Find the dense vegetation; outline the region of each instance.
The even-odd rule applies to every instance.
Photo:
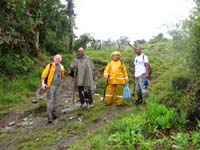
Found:
[[[41,54],[45,51],[52,55],[53,54],[61,52],[67,52],[67,48],[69,36],[69,27],[68,23],[67,10],[65,6],[61,4],[59,0],[43,0],[39,1],[35,0],[21,0],[17,1],[9,0],[2,0],[0,3],[1,10],[0,19],[1,23],[0,28],[1,35],[0,42],[0,57],[1,61],[0,66],[0,73],[9,77],[11,77],[29,72],[35,67],[33,66],[38,64],[38,59],[42,58]]]
[[[147,106],[134,106],[129,100],[126,104],[124,111],[120,112],[123,108],[117,108],[113,106],[109,108],[105,108],[102,102],[99,102],[99,97],[95,97],[96,106],[92,111],[84,110],[77,110],[71,114],[76,117],[85,119],[81,123],[75,120],[69,120],[64,115],[59,118],[58,123],[51,126],[40,125],[36,128],[32,129],[23,137],[26,130],[21,128],[16,128],[14,134],[7,133],[0,136],[0,144],[5,147],[10,144],[9,148],[14,149],[45,149],[50,148],[55,149],[64,143],[61,141],[66,141],[75,135],[80,135],[80,139],[70,146],[71,149],[147,149],[200,149],[200,86],[200,58],[200,0],[194,0],[195,4],[194,9],[189,18],[181,23],[179,28],[172,29],[169,33],[172,37],[172,40],[166,39],[162,33],[155,36],[148,42],[141,40],[137,40],[141,45],[144,52],[150,57],[152,69],[152,74],[150,88],[151,94]],[[6,117],[9,113],[22,110],[28,114],[47,107],[45,100],[34,106],[24,107],[30,104],[30,98],[35,97],[35,92],[40,85],[40,75],[43,68],[50,61],[55,53],[61,53],[63,57],[63,64],[66,69],[66,78],[68,78],[68,70],[70,62],[75,54],[69,54],[69,44],[70,32],[68,12],[68,8],[61,4],[59,0],[20,0],[16,1],[10,0],[0,0],[0,6],[1,10],[0,19],[1,23],[0,28],[1,35],[0,40],[0,117]],[[105,50],[95,50],[96,45],[85,52],[93,59],[96,68],[95,73],[98,80],[96,93],[103,94],[105,82],[102,78],[102,72],[110,57],[110,53],[117,48],[108,42],[104,46]],[[133,90],[133,82],[132,74],[133,70],[132,63],[134,54],[130,48],[122,42],[119,48],[121,50],[124,62],[127,66],[130,79],[130,86]],[[92,124],[98,124],[101,117],[109,116],[109,112],[116,111],[116,115],[106,124],[99,127],[91,133],[84,134]],[[76,50],[80,46],[86,47],[87,42],[92,40],[87,36],[83,35],[74,42]],[[38,113],[32,113],[35,120],[38,116],[45,119],[45,110]],[[133,96],[133,101],[137,98]]]

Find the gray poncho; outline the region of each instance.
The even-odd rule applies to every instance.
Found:
[[[83,55],[85,56],[81,57],[77,56],[72,62],[70,66],[72,68],[75,70],[76,69],[75,67],[77,64],[77,86],[86,86],[90,87],[93,92],[95,89],[94,75],[93,71],[94,69],[94,65],[92,61],[89,56]]]

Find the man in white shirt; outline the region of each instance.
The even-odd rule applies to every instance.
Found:
[[[134,60],[134,69],[135,67],[134,71],[135,83],[135,87],[138,99],[137,99],[136,103],[140,103],[145,102],[145,100],[148,96],[148,90],[146,86],[144,86],[144,81],[149,78],[150,69],[149,64],[149,60],[147,56],[142,53],[142,51],[141,47],[136,47],[135,50],[136,56]]]

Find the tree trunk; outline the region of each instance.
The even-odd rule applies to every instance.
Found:
[[[33,44],[32,55],[36,58],[40,58],[39,47],[39,36],[40,32],[39,31],[35,31],[35,35],[34,39],[32,43]]]
[[[38,18],[35,23],[34,31],[35,33],[33,44],[33,56],[37,58],[41,57],[40,56],[39,48],[40,40],[39,42],[40,38],[39,40],[40,34],[40,21]]]
[[[74,24],[74,14],[75,16],[74,11],[73,7],[74,8],[73,0],[68,0],[68,8],[67,8],[69,19],[69,23],[70,35],[69,39],[70,37],[69,42],[69,53],[72,53],[74,48],[74,30],[73,32]]]
[[[69,46],[69,52],[72,53],[74,48],[74,35],[73,26],[74,28],[73,21],[74,20],[72,15],[69,20],[70,20],[70,33]]]

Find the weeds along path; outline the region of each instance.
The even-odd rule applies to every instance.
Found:
[[[111,122],[115,117],[123,115],[125,113],[132,112],[135,108],[136,107],[132,107],[126,106],[128,107],[124,106],[126,107],[117,108],[108,112],[107,112],[100,116],[94,121],[90,123],[87,127],[80,132],[77,132],[73,135],[65,139],[61,139],[59,142],[59,149],[65,149],[69,148],[71,144],[86,137],[90,134],[94,132],[98,128],[106,124],[107,123]]]

